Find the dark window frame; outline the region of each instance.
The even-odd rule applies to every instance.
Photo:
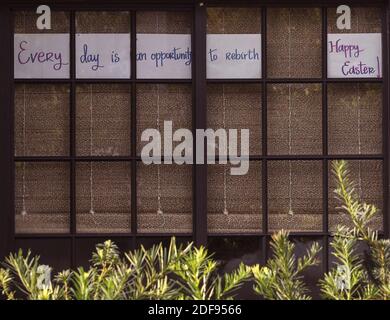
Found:
[[[322,162],[323,173],[323,220],[321,232],[295,232],[291,236],[321,239],[323,247],[322,271],[328,270],[328,244],[330,237],[328,225],[328,174],[329,160],[338,159],[381,160],[383,169],[383,235],[389,237],[390,228],[389,207],[389,140],[390,135],[388,106],[389,102],[389,52],[388,47],[389,1],[343,1],[352,6],[383,7],[382,26],[383,74],[382,79],[327,79],[327,8],[340,4],[335,1],[246,1],[230,0],[226,1],[174,0],[156,3],[152,1],[114,1],[107,4],[98,0],[87,0],[79,3],[71,2],[47,1],[53,10],[66,11],[70,13],[70,44],[71,68],[69,79],[48,80],[42,79],[13,79],[13,11],[34,10],[39,3],[35,1],[17,1],[2,4],[0,8],[0,42],[4,46],[0,54],[0,96],[1,114],[0,139],[3,150],[0,156],[0,172],[2,184],[0,196],[3,211],[0,215],[0,255],[4,255],[21,243],[28,247],[28,242],[37,239],[45,239],[47,247],[51,247],[50,239],[63,239],[66,244],[70,246],[70,266],[76,266],[77,262],[76,254],[79,242],[85,239],[103,240],[109,238],[127,243],[129,248],[134,248],[146,238],[158,240],[171,235],[166,233],[137,233],[137,187],[136,178],[137,162],[141,160],[136,154],[136,87],[138,83],[186,83],[192,85],[192,129],[207,128],[207,83],[259,83],[262,88],[262,154],[250,156],[250,161],[262,161],[262,209],[263,220],[262,231],[255,236],[263,253],[263,263],[267,258],[268,247],[270,236],[268,229],[267,162],[282,160],[317,160]],[[61,83],[70,85],[70,155],[62,157],[15,157],[14,152],[14,85],[21,83]],[[71,179],[70,184],[71,197],[70,224],[70,232],[66,234],[15,234],[14,214],[15,162],[21,161],[64,161],[70,164]],[[76,140],[75,133],[76,84],[123,83],[131,85],[131,155],[118,157],[76,156],[75,145]],[[131,232],[127,234],[76,233],[75,169],[77,161],[122,161],[131,162]],[[206,79],[206,39],[207,7],[249,7],[261,7],[262,23],[261,27],[262,41],[262,79]],[[322,85],[322,155],[267,155],[267,87],[268,83],[316,83]],[[313,79],[287,78],[267,78],[267,56],[266,52],[267,10],[269,6],[289,7],[319,7],[322,11],[322,77]],[[383,96],[382,155],[328,155],[328,122],[327,87],[329,83],[381,83]],[[153,79],[136,79],[136,10],[159,11],[189,11],[193,13],[192,34],[192,45],[194,56],[192,67],[192,79],[187,80]],[[74,58],[75,54],[75,15],[76,11],[128,11],[131,19],[131,79],[76,79]],[[253,234],[239,233],[213,234],[207,232],[207,165],[193,165],[193,234],[174,234],[182,240],[192,239],[197,245],[208,244],[209,238],[222,237],[253,237]]]

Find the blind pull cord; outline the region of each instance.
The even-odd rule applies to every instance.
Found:
[[[90,114],[90,156],[94,155],[93,154],[93,92],[92,83],[90,86]],[[93,217],[95,213],[94,208],[93,183],[93,163],[91,160],[90,165],[90,175],[89,179],[90,185],[90,210],[89,212]],[[96,222],[94,219],[94,223],[96,224]]]
[[[223,214],[227,216],[229,213],[227,207],[227,165],[224,165],[223,178],[223,202],[224,206],[223,210]],[[223,128],[226,129],[226,114],[225,95],[225,86],[226,85],[222,84],[222,95],[223,115]]]
[[[27,215],[26,202],[26,162],[23,162],[22,173],[22,209],[21,214],[23,217]],[[23,90],[23,126],[22,130],[23,134],[23,156],[26,156],[26,86],[24,83]]]

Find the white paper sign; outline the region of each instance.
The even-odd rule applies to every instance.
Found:
[[[378,78],[382,77],[382,45],[381,41],[382,35],[379,33],[357,33],[353,34],[328,34],[328,78]]]
[[[137,78],[142,79],[151,79],[155,78],[166,79],[190,79],[191,77],[192,54],[191,47],[191,34],[137,34],[137,52],[136,56],[137,64]]]
[[[261,78],[261,34],[207,34],[207,50],[206,54],[207,64],[207,78],[212,79],[235,78],[241,79],[244,78]]]
[[[18,79],[35,78],[47,79],[60,78],[69,78],[69,65],[70,61],[69,56],[69,34],[14,34],[14,77]]]
[[[130,78],[130,34],[76,34],[76,77],[79,78]]]

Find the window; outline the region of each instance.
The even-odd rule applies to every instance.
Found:
[[[361,198],[377,205],[383,214],[375,223],[375,227],[388,234],[388,111],[387,64],[384,57],[380,73],[372,77],[329,77],[328,34],[383,34],[387,29],[381,4],[369,3],[372,7],[352,7],[352,30],[342,31],[335,28],[336,8],[311,5],[304,7],[254,6],[246,7],[238,2],[225,7],[215,2],[203,6],[187,1],[179,5],[175,2],[154,8],[145,3],[139,7],[123,4],[108,12],[92,3],[81,10],[75,3],[53,13],[51,31],[38,31],[35,27],[35,13],[29,8],[13,8],[15,40],[26,39],[34,44],[35,35],[43,35],[41,45],[56,43],[62,57],[47,73],[36,67],[31,73],[15,72],[12,101],[13,129],[9,134],[13,139],[12,167],[14,194],[7,200],[13,208],[9,224],[4,226],[13,244],[42,248],[44,239],[63,250],[69,264],[82,263],[93,244],[110,237],[126,250],[142,243],[150,244],[175,234],[182,241],[192,240],[224,250],[217,255],[230,254],[230,244],[243,248],[250,242],[249,253],[260,250],[256,260],[264,261],[268,256],[267,244],[271,233],[283,228],[290,230],[297,241],[303,244],[319,238],[325,247],[321,268],[327,269],[328,240],[337,223],[347,220],[335,210],[331,164],[333,159],[348,159]],[[145,165],[141,160],[141,133],[148,128],[163,129],[164,121],[173,121],[173,129],[221,128],[250,129],[249,172],[243,176],[230,176],[230,165]],[[382,41],[383,57],[387,55],[387,42]]]

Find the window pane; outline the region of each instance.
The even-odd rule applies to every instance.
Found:
[[[370,227],[376,230],[383,230],[383,193],[382,162],[377,160],[348,160],[348,167],[350,174],[350,180],[355,183],[355,191],[362,201],[371,204],[373,204],[379,209]],[[339,223],[340,224],[353,227],[349,216],[340,209],[341,205],[340,201],[336,199],[334,191],[337,187],[335,179],[331,171],[332,166],[329,162],[329,202],[329,230],[334,231]]]
[[[15,86],[15,156],[56,156],[67,155],[69,152],[69,87],[66,85],[55,85],[21,84]]]
[[[145,12],[139,11],[137,14],[137,78],[146,79],[151,78],[170,79],[190,79],[192,71],[191,65],[192,63],[191,41],[192,23],[192,12]]]
[[[261,231],[262,227],[262,195],[261,162],[249,161],[249,172],[245,175],[230,175],[230,165],[217,164],[208,166],[208,183],[207,187],[208,197],[208,233],[257,233]]]
[[[140,138],[144,130],[151,128],[157,129],[161,134],[162,150],[164,145],[164,121],[172,121],[173,131],[182,128],[192,129],[192,91],[190,85],[174,84],[139,84],[137,87],[137,138],[138,136],[137,154],[141,154],[141,150],[146,144]],[[177,145],[181,142],[173,142],[173,151]]]
[[[280,78],[284,77],[293,78],[316,78],[321,77],[322,58],[321,51],[322,46],[321,29],[322,24],[321,9],[317,8],[267,8],[267,50],[268,76],[274,78]]]
[[[330,154],[380,154],[382,151],[382,92],[381,85],[375,84],[368,84],[350,83],[348,84],[329,84],[328,89],[328,145]]]
[[[207,68],[207,78],[213,79],[234,78],[261,78],[261,8],[207,8],[207,46],[206,50]]]
[[[38,15],[33,11],[20,11],[15,13],[14,18],[14,78],[23,79],[40,78],[38,79],[69,78],[70,63],[69,42],[69,32],[70,28],[69,23],[69,13],[65,12],[51,11],[51,29],[45,29],[41,30],[37,28],[37,21]]]
[[[288,230],[293,232],[308,231],[322,231],[322,163],[319,161],[268,161],[268,203],[269,215],[268,217],[269,231],[273,232],[282,229]]]
[[[140,162],[137,166],[137,205],[138,209],[137,214],[138,232],[141,233],[192,233],[192,166],[186,165],[154,165],[145,165]]]
[[[56,11],[51,11],[51,29],[46,29],[42,30],[38,29],[36,24],[38,16],[35,11],[17,11],[14,16],[14,33],[19,33],[69,33],[70,27],[70,21],[68,12]]]
[[[328,8],[328,33],[381,33],[381,20],[382,12],[381,8],[355,7],[351,7],[351,29],[343,29],[341,30],[337,28],[337,19],[340,15],[336,11],[336,8]]]
[[[268,103],[267,107],[268,133],[268,153],[272,155],[279,154],[287,155],[290,154],[322,154],[322,116],[321,85],[317,84],[274,84],[268,86]]]
[[[112,79],[117,78],[130,79],[130,16],[128,12],[80,12],[76,14],[76,78],[108,78]]]
[[[261,33],[261,8],[207,8],[207,33],[222,34],[242,34]]]
[[[96,156],[117,156],[130,155],[130,124],[131,94],[129,85],[99,84],[78,86],[76,92],[76,108],[77,112],[76,125],[76,146],[77,154],[83,156],[91,155]]]
[[[76,12],[76,32],[79,33],[130,33],[130,17],[128,12],[104,11],[95,12],[91,11],[87,11],[83,12]]]
[[[131,178],[130,163],[116,162],[87,162],[85,163],[78,163],[76,169],[76,187],[77,193],[76,197],[77,215],[77,232],[82,233],[117,233],[130,232],[131,228]]]
[[[166,11],[137,11],[137,33],[165,33],[172,34],[191,33],[192,19],[192,14],[189,12],[182,12],[174,11],[170,12]]]
[[[17,162],[15,165],[16,169],[15,176],[15,221],[16,233],[69,233],[70,190],[69,181],[70,181],[68,164],[55,162]]]
[[[250,129],[250,140],[249,149],[250,155],[261,155],[261,149],[261,85],[255,84],[235,85],[237,84],[213,84],[208,86],[207,91],[207,127],[216,130],[223,128],[227,130],[232,129],[238,129],[238,147],[239,153],[241,141],[240,136],[242,129]]]

